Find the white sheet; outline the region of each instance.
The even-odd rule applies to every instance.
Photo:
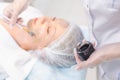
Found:
[[[42,61],[37,61],[33,67],[30,73],[26,79],[24,80],[85,80],[86,74],[87,69],[83,69],[79,71],[77,69],[76,71],[74,67],[69,68],[71,67],[65,68],[59,67],[47,65],[47,64],[40,62]],[[85,26],[80,26],[81,30],[82,30],[83,34],[84,35],[86,40],[89,40],[89,32],[87,27]]]
[[[37,59],[30,56],[28,52],[22,49],[18,46],[14,40],[9,34],[3,27],[3,26],[0,25],[0,42],[1,40],[0,49],[0,64],[5,70],[8,74],[10,77],[6,80],[24,80],[24,78],[28,75],[29,71],[31,71],[32,66],[33,66]]]
[[[1,25],[0,27],[0,64],[3,65],[5,70],[7,71],[10,76],[7,80],[24,80],[24,79],[28,74],[31,70],[32,67],[36,61],[36,59],[35,58],[31,58],[27,52],[20,48],[18,46],[12,38],[4,29]],[[32,7],[29,7],[26,11],[21,14],[20,16],[23,17],[25,21],[24,24],[26,24],[29,19],[36,17],[42,16],[40,12]],[[75,74],[71,72],[71,69],[58,69],[50,68],[59,74],[61,76],[58,77],[56,76],[58,79],[56,80],[60,79],[59,77],[61,77],[62,80],[62,76],[63,78],[65,73],[69,74],[68,75],[72,73],[73,74]],[[77,72],[76,75],[73,76],[78,76],[76,77],[77,79],[75,80],[85,80],[85,78],[86,70],[84,70],[78,74]],[[3,7],[4,8],[7,4],[5,3],[0,3],[0,14],[2,14]],[[88,40],[88,35],[87,31],[88,31],[86,27],[85,31],[83,27],[82,30],[85,34],[83,35],[85,35],[87,40]],[[37,72],[35,71],[40,72],[37,70],[40,68],[39,65],[41,66],[41,62],[40,64],[38,61],[37,65],[38,69],[33,69],[33,74]],[[50,76],[48,76],[44,75],[43,77],[47,79],[43,79],[45,80],[49,80],[49,77],[52,77]],[[42,63],[42,67],[46,70],[50,70],[48,69],[51,67],[47,66],[48,68],[45,68],[44,67],[44,66],[47,67],[44,65]],[[34,76],[28,76],[28,78],[33,77],[31,78],[35,78],[37,77],[33,75]],[[67,77],[63,79],[65,79],[65,80],[69,78],[70,79],[70,77],[66,76],[64,77]],[[54,75],[55,74],[49,74],[52,75],[55,79]],[[40,75],[41,73],[39,74],[40,76],[39,77],[42,78],[41,75]],[[24,62],[25,62],[28,61],[25,65]],[[21,62],[21,64],[16,64],[20,62]],[[29,75],[32,75],[31,72]],[[71,79],[75,79],[74,77],[72,78]],[[63,72],[64,74],[62,74]],[[66,71],[68,72],[65,72]]]
[[[27,75],[31,69],[33,64],[36,62],[36,59],[34,58],[31,59],[30,55],[28,55],[28,53],[19,47],[8,33],[0,24],[0,65],[2,65],[9,75],[10,77],[6,80],[24,80],[24,79]],[[23,18],[24,22],[25,25],[27,23],[29,19],[42,16],[41,12],[34,8],[29,6],[29,7],[19,16]],[[9,4],[7,3],[2,3],[4,2],[0,3],[0,16],[3,15],[3,9]],[[27,60],[27,64],[23,64],[26,62]],[[21,64],[17,64],[19,63],[21,62]]]
[[[27,80],[32,80],[32,78],[36,80],[36,79],[39,80],[39,78],[42,79],[47,80],[51,79],[51,76],[53,80],[55,79],[60,80],[60,79],[65,80],[69,80],[67,79],[71,80],[75,79],[76,80],[85,80],[85,78],[86,70],[78,71],[73,70],[70,68],[60,68],[49,66],[37,61],[37,59],[30,56],[29,53],[19,47],[14,40],[10,35],[3,27],[3,26],[0,25],[0,43],[1,41],[0,48],[0,65],[2,65],[5,70],[6,70],[10,77],[6,80],[24,80],[27,77]],[[82,31],[86,34],[83,35],[88,35],[87,27],[86,29],[82,27]],[[88,36],[86,36],[86,39],[88,39]],[[40,76],[36,76],[36,72],[38,75]],[[31,69],[32,73],[28,74],[30,73],[28,72],[31,72]],[[26,76],[29,74],[29,77]],[[34,69],[32,71],[32,68]],[[73,77],[70,77],[71,76]],[[77,78],[74,78],[75,77]]]

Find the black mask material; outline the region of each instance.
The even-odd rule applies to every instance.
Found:
[[[86,42],[78,44],[76,48],[77,52],[77,53],[82,61],[87,60],[90,56],[95,50],[93,46],[90,42],[86,41]]]

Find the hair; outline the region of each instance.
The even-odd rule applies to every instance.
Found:
[[[75,64],[76,64],[75,58],[74,55],[74,49],[78,43],[79,42],[81,42],[84,38],[81,30],[79,26],[73,24],[69,24],[67,31],[61,36],[56,40],[51,43],[46,47],[42,50],[41,49],[40,54],[37,50],[38,56],[39,54],[39,59],[44,62],[48,64],[62,67],[69,67]]]

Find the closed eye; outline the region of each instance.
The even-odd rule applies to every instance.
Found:
[[[53,16],[52,21],[55,21],[56,19],[56,17],[54,17]]]

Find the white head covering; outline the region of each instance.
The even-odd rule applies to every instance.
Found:
[[[40,51],[36,51],[36,52],[38,55],[40,60],[48,64],[49,64],[62,67],[69,67],[75,64],[76,62],[74,57],[74,53],[73,51],[77,44],[77,43],[82,41],[83,39],[83,35],[80,29],[77,25],[72,24],[71,23],[68,27],[67,31],[61,36],[56,40],[54,41],[49,45]]]

